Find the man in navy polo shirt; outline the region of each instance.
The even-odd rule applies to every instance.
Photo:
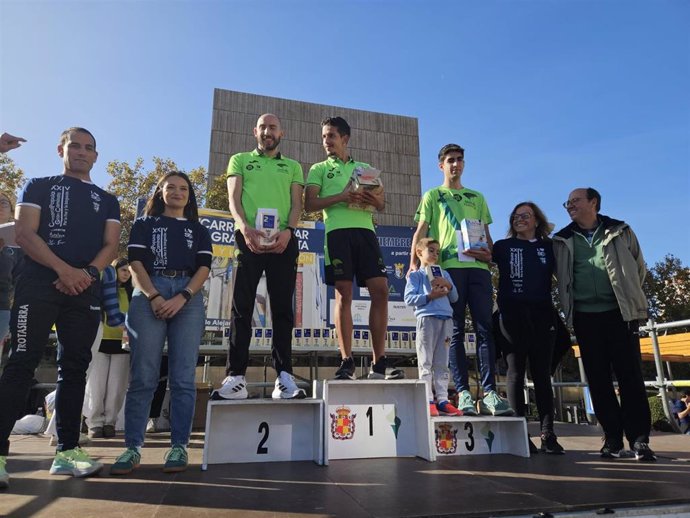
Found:
[[[59,340],[56,412],[58,443],[57,452],[49,473],[83,477],[100,471],[102,464],[93,460],[78,445],[86,373],[91,357],[91,347],[96,336],[101,318],[100,295],[100,273],[116,256],[120,232],[120,212],[117,198],[91,183],[90,172],[98,156],[95,139],[89,131],[83,128],[72,127],[62,133],[57,150],[63,161],[63,173],[59,175],[29,180],[17,204],[16,225],[16,240],[26,253],[26,266],[17,282],[11,318],[12,339],[10,357],[0,380],[0,487],[8,487],[9,479],[5,466],[9,448],[9,436],[15,421],[20,417],[34,372],[41,359],[51,328],[55,324]]]

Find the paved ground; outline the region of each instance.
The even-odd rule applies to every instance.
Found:
[[[100,476],[84,479],[48,475],[53,452],[46,438],[33,436],[14,436],[8,468],[12,475],[11,488],[0,491],[0,516],[65,518],[154,517],[326,517],[500,516],[533,515],[542,512],[569,513],[606,507],[614,509],[633,508],[635,513],[654,516],[673,511],[669,516],[690,516],[690,436],[655,434],[651,444],[659,455],[659,462],[646,465],[627,458],[607,462],[596,454],[602,443],[595,427],[560,424],[556,428],[568,453],[563,456],[537,455],[529,459],[506,455],[446,457],[432,463],[415,458],[332,461],[326,468],[310,462],[214,465],[205,472],[200,471],[203,434],[195,434],[191,450],[191,466],[184,474],[168,475],[159,471],[168,441],[167,434],[152,434],[144,450],[142,467],[127,477],[108,477],[106,468]],[[97,440],[87,450],[109,466],[122,449],[122,438]]]

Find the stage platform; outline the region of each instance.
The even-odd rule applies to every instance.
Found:
[[[203,435],[195,432],[190,450],[191,467],[184,473],[169,475],[160,471],[169,435],[149,434],[140,467],[129,476],[109,477],[108,468],[123,448],[122,438],[94,440],[87,450],[107,465],[99,476],[85,479],[48,475],[53,453],[46,438],[34,436],[13,436],[8,468],[12,476],[10,489],[0,490],[0,515],[15,517],[76,518],[205,517],[382,517],[457,516],[461,517],[551,515],[556,516],[596,516],[594,512],[605,507],[617,511],[611,516],[690,516],[690,436],[654,433],[650,444],[660,457],[657,463],[644,464],[631,459],[604,460],[599,457],[600,435],[596,427],[558,423],[556,430],[568,454],[561,456],[539,454],[529,458],[506,455],[451,456],[430,462],[417,458],[334,460],[327,466],[318,466],[312,461],[213,465],[206,471],[201,470]],[[535,423],[529,423],[529,430],[536,435]]]

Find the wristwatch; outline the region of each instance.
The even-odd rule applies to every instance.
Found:
[[[97,267],[93,265],[89,265],[83,269],[91,278],[93,282],[100,278],[100,273]]]
[[[295,234],[296,228],[292,226],[288,226],[285,228],[291,231],[291,233]]]

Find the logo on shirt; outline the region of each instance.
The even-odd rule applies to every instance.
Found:
[[[55,185],[51,187],[48,210],[50,219],[48,225],[49,233],[47,242],[48,246],[55,246],[65,244],[65,237],[66,227],[68,223],[70,192],[70,186]]]
[[[546,252],[544,248],[537,248],[536,251],[537,255],[539,258],[542,264],[546,264]]]
[[[155,267],[161,267],[165,268],[167,264],[167,228],[160,228],[153,228],[151,247],[151,250],[155,258],[153,265]]]
[[[99,213],[101,199],[100,195],[96,192],[95,191],[91,191],[91,195],[90,195],[94,211]]]
[[[245,169],[248,171],[249,171],[253,170],[256,166],[256,169],[260,169],[259,161],[257,160],[252,160],[246,165]]]
[[[184,237],[186,241],[189,250],[191,250],[193,246],[193,233],[192,229],[185,229],[184,232]]]

